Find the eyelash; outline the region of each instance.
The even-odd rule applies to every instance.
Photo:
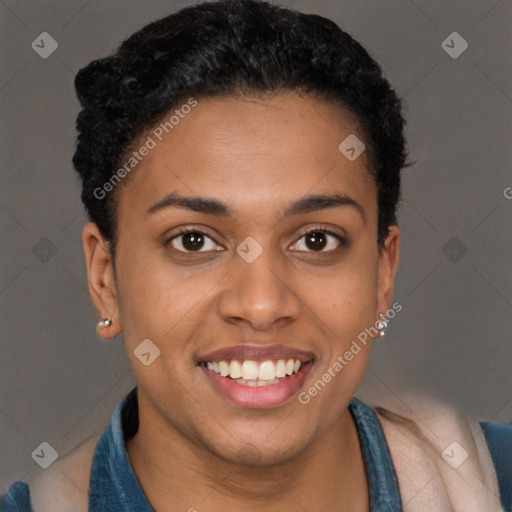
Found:
[[[322,233],[334,237],[339,243],[340,247],[333,250],[327,251],[305,251],[312,253],[331,253],[340,250],[340,248],[344,248],[348,247],[348,242],[346,238],[332,231],[325,228],[311,228],[306,231],[299,237],[298,241],[310,234],[315,233]]]
[[[298,251],[301,252],[319,253],[318,254],[334,252],[342,248],[347,248],[349,244],[346,238],[332,231],[325,228],[311,228],[300,235],[296,243],[307,235],[314,233],[321,233],[332,236],[340,242],[340,247],[336,249],[328,251]],[[188,234],[200,234],[211,239],[213,242],[217,243],[210,235],[200,229],[192,228],[186,228],[165,241],[165,246],[181,236]],[[208,251],[184,251],[178,250],[178,252],[189,254],[199,253]]]

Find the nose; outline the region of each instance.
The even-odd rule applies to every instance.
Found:
[[[291,271],[286,271],[286,262],[278,262],[276,257],[268,250],[264,250],[256,260],[249,263],[237,255],[234,267],[227,278],[227,286],[219,298],[218,308],[221,316],[227,323],[245,323],[250,325],[253,330],[260,331],[271,329],[274,324],[281,323],[290,323],[299,318],[302,306],[301,301],[294,290]]]

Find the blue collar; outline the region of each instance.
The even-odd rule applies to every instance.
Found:
[[[129,460],[125,444],[126,440],[134,436],[138,429],[138,402],[135,385],[116,408],[109,424],[101,436],[96,446],[91,473],[89,493],[89,512],[98,512],[108,510],[122,510],[126,512],[154,512],[140,485]],[[396,475],[380,424],[374,412],[362,402],[353,397],[349,405],[349,409],[356,423],[370,489],[370,512],[401,512],[402,508]]]

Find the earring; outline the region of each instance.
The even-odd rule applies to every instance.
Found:
[[[110,327],[112,324],[112,320],[107,318],[108,319],[102,319],[97,325],[97,330],[101,327]]]
[[[385,334],[385,329],[387,328],[388,322],[384,314],[380,313],[379,316],[380,319],[376,324],[377,329],[379,329],[379,334],[382,338]]]

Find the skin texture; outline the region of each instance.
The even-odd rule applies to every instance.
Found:
[[[197,365],[199,356],[224,347],[243,344],[264,345],[278,343],[313,352],[316,361],[299,391],[307,390],[350,346],[360,333],[391,307],[393,283],[398,262],[400,233],[398,226],[393,226],[380,254],[377,245],[377,195],[365,152],[352,163],[339,152],[338,144],[352,133],[363,139],[352,116],[338,106],[312,97],[288,93],[270,98],[198,98],[198,105],[145,157],[120,191],[115,276],[107,244],[93,222],[83,228],[83,242],[92,300],[101,318],[113,318],[113,326],[100,328],[99,334],[108,340],[123,331],[127,351],[138,386],[140,427],[136,436],[127,442],[128,454],[141,485],[154,508],[159,511],[187,510],[194,506],[199,512],[230,510],[256,511],[337,510],[365,511],[369,509],[368,486],[355,424],[347,407],[362,378],[369,357],[371,341],[305,406],[294,397],[278,406],[258,410],[236,406],[217,392]],[[235,212],[233,219],[171,207],[147,216],[146,210],[173,191],[182,195],[213,198],[226,203]],[[283,213],[289,204],[307,195],[336,193],[350,196],[362,209],[342,205],[284,218]],[[165,243],[185,226],[208,232],[200,252],[184,253],[184,236]],[[326,244],[317,250],[303,234],[310,228],[325,228],[349,239],[345,248],[331,235],[326,235]],[[162,352],[150,366],[144,366],[135,356],[133,350],[148,337]],[[236,253],[236,247],[250,235],[264,250],[255,261],[249,264]]]

